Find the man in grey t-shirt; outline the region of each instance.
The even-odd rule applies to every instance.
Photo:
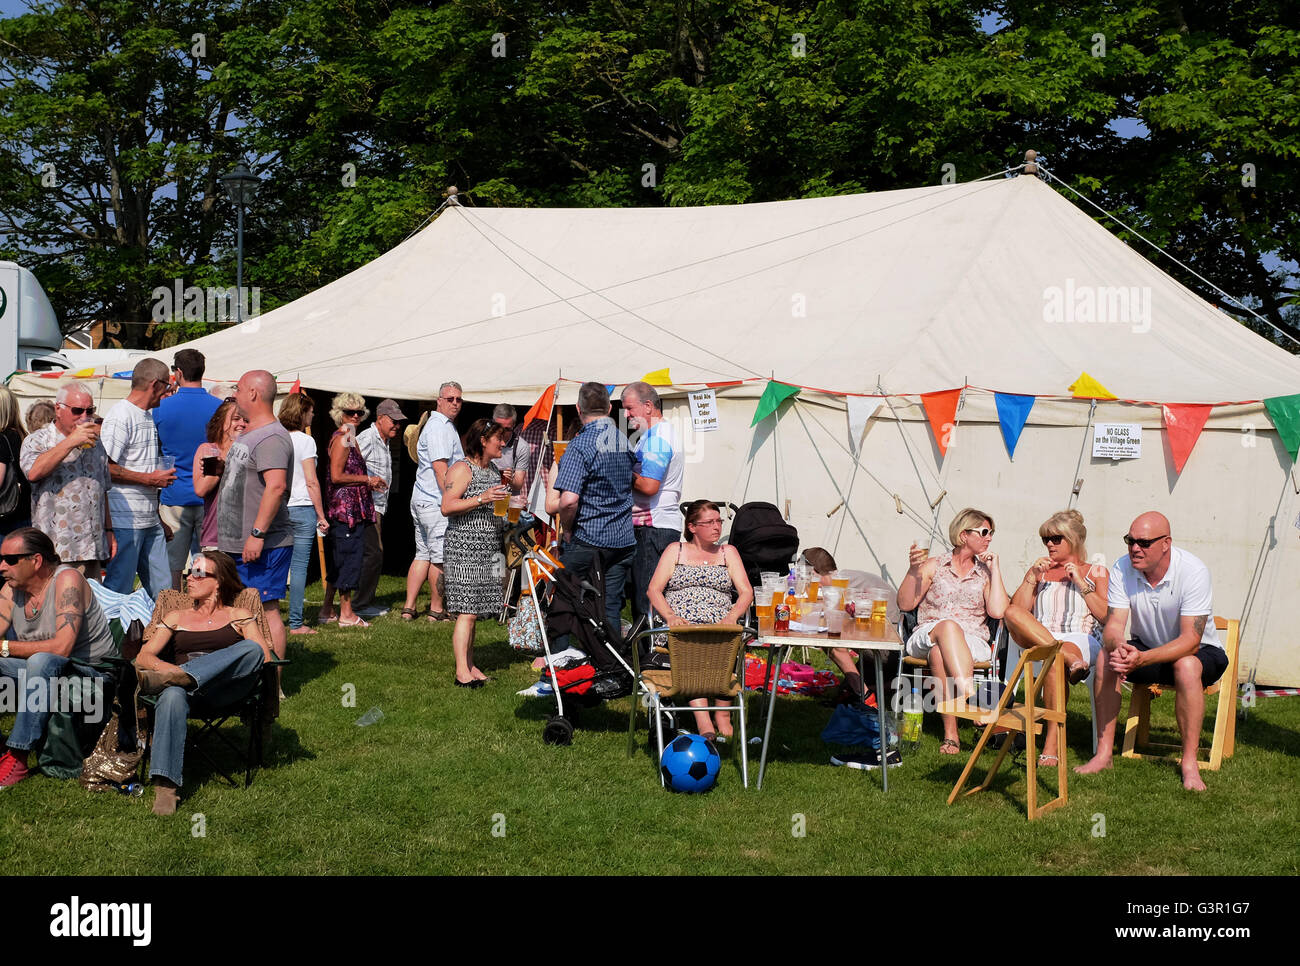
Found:
[[[284,657],[287,638],[277,605],[285,594],[292,553],[293,538],[287,504],[294,469],[293,446],[288,432],[275,418],[272,407],[276,391],[275,379],[268,371],[256,370],[243,374],[235,390],[235,402],[248,421],[248,427],[229,449],[218,498],[218,549],[234,557],[241,580],[248,586],[257,588],[264,604],[277,603],[264,607],[276,656]]]

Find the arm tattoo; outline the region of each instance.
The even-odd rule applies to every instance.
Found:
[[[79,635],[83,623],[84,617],[82,613],[78,612],[59,612],[56,633],[62,630],[66,627],[70,627],[75,635]]]
[[[1207,621],[1207,616],[1205,615],[1195,616],[1193,623],[1194,630],[1199,641],[1203,635]]]
[[[56,633],[70,627],[74,636],[80,634],[84,620],[84,604],[82,598],[81,589],[74,584],[70,584],[59,592],[57,600],[57,618]]]

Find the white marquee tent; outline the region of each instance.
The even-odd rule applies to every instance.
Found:
[[[1013,586],[1041,550],[1036,526],[1053,511],[1073,504],[1088,520],[1090,552],[1114,560],[1130,520],[1143,509],[1160,509],[1170,517],[1176,542],[1207,561],[1214,577],[1216,612],[1243,619],[1242,669],[1262,683],[1300,685],[1300,662],[1292,629],[1300,625],[1300,597],[1289,590],[1289,573],[1300,564],[1299,485],[1288,474],[1292,461],[1259,400],[1300,393],[1300,359],[1253,334],[1160,271],[1035,177],[743,206],[634,209],[482,209],[452,206],[413,238],[343,278],[246,324],[190,343],[207,355],[209,376],[231,380],[248,368],[267,368],[284,383],[407,399],[434,399],[440,381],[456,378],[470,399],[530,406],[558,377],[560,402],[571,402],[582,380],[622,385],[665,367],[672,373],[665,408],[688,447],[686,498],[772,501],[788,511],[806,544],[827,546],[842,563],[902,578],[910,541],[928,542],[937,515],[936,550],[955,510],[970,504],[993,514],[1006,581]],[[1161,403],[1216,403],[1182,473],[1176,473],[1162,422]],[[1092,425],[1103,421],[1143,427],[1141,458],[1118,460],[1091,456]],[[917,396],[964,387],[951,445],[942,457]],[[1000,432],[993,391],[1038,396],[1012,460]],[[710,384],[717,395],[718,430],[693,433],[686,393]],[[751,430],[757,402],[769,378],[806,388]],[[1120,399],[1097,402],[1070,398],[1070,387],[1084,370]],[[19,393],[47,393],[51,381],[18,376]]]

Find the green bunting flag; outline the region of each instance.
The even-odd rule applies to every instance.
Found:
[[[1294,463],[1300,450],[1300,394],[1287,396],[1267,398],[1263,400],[1270,417]]]
[[[769,381],[766,386],[758,404],[755,414],[751,423],[751,427],[755,426],[768,416],[774,413],[782,402],[800,392],[800,387],[781,383],[773,381]]]

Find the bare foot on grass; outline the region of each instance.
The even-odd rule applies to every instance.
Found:
[[[1095,774],[1103,770],[1109,770],[1112,766],[1112,759],[1108,756],[1097,755],[1086,763],[1075,768],[1074,773],[1084,775]]]

